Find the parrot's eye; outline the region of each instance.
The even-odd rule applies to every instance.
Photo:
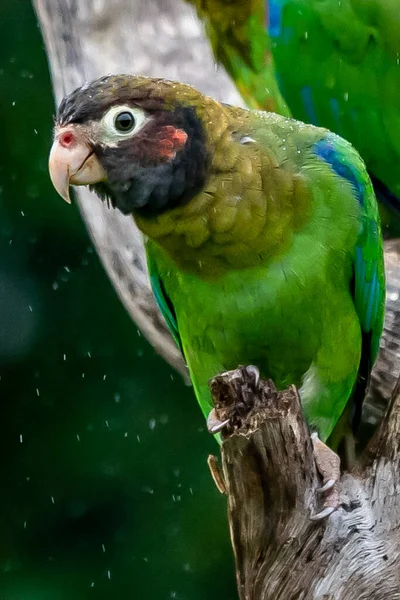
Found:
[[[114,121],[116,130],[120,132],[126,133],[132,131],[135,125],[135,120],[134,116],[131,112],[125,111],[117,114]]]
[[[124,139],[134,136],[145,124],[150,119],[143,110],[137,107],[132,107],[124,105],[112,106],[104,115],[100,123],[100,132],[101,142],[108,146],[112,146],[117,144]]]

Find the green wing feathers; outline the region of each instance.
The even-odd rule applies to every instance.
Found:
[[[147,262],[149,273],[151,287],[159,309],[166,322],[172,336],[176,344],[183,354],[181,339],[179,333],[176,314],[172,304],[167,294],[162,280],[157,267],[157,263],[151,251],[151,242],[147,242],[146,247]]]

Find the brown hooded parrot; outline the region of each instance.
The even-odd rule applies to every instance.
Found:
[[[238,364],[256,365],[262,376],[273,379],[279,390],[293,383],[299,388],[306,419],[315,436],[319,436],[318,446],[328,441],[335,449],[332,433],[341,423],[339,439],[349,434],[349,420],[358,421],[370,370],[377,354],[383,321],[385,288],[381,232],[375,196],[363,162],[350,144],[331,132],[273,114],[226,106],[183,84],[158,79],[121,75],[104,77],[74,91],[62,101],[57,114],[54,141],[50,157],[50,172],[56,190],[68,201],[70,185],[86,185],[137,224],[146,237],[146,249],[152,287],[159,306],[188,365],[196,396],[206,417],[212,409],[208,380],[219,372],[236,368]],[[334,484],[339,475],[337,467],[325,483],[328,494],[324,510],[318,516],[327,516],[337,505]],[[224,425],[211,423],[213,434]]]
[[[380,206],[385,235],[396,238],[400,233],[400,0],[186,0],[196,6],[199,16],[204,22],[216,59],[224,65],[249,107],[275,111],[286,116],[289,109],[295,118],[314,125],[326,127],[350,141],[360,153],[368,168]]]

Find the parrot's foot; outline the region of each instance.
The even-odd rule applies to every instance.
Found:
[[[317,433],[313,433],[311,436],[315,461],[324,483],[322,487],[317,490],[317,493],[325,495],[323,509],[309,518],[314,521],[319,521],[328,517],[339,507],[340,501],[338,485],[340,478],[340,459],[338,455],[319,439]]]
[[[209,432],[210,433],[214,435],[222,431],[229,422],[229,419],[223,420],[225,421],[220,421],[216,416],[216,412],[214,407],[210,412],[207,419],[207,428]]]
[[[230,421],[230,418],[221,421],[217,416],[218,415],[214,407],[210,412],[207,418],[207,428],[209,432],[214,435],[219,433],[227,426]],[[254,392],[256,392],[259,390],[260,382],[260,373],[258,367],[252,365],[246,366],[246,371],[248,375],[251,379],[250,384]],[[246,404],[246,399],[244,396],[243,409],[246,410],[250,408]]]

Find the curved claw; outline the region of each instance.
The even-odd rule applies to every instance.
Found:
[[[340,504],[340,497],[338,487],[338,483],[340,479],[340,458],[336,453],[319,439],[318,435],[315,431],[311,436],[315,461],[318,470],[322,476],[324,482],[322,486],[315,491],[319,495],[325,495],[324,508],[319,512],[309,517],[313,521],[320,521],[325,519],[330,516],[333,512],[339,508]]]
[[[228,423],[229,423],[229,419],[223,420],[225,421],[220,421],[216,416],[215,408],[213,408],[210,412],[207,419],[207,428],[209,432],[209,433],[214,434],[218,433],[223,430]]]
[[[324,485],[316,490],[316,493],[319,494],[323,494],[333,488],[336,482],[336,480],[334,479],[329,479]]]
[[[318,513],[315,514],[310,516],[310,520],[315,521],[320,521],[325,519],[329,517],[336,509],[333,507],[328,506],[324,509]]]

